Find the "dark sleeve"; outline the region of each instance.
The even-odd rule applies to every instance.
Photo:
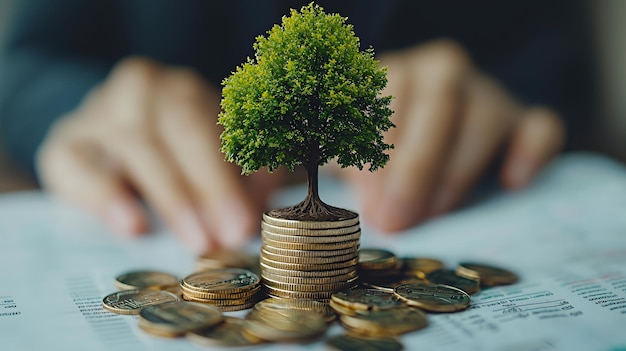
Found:
[[[8,153],[18,164],[34,172],[34,155],[51,124],[58,118],[76,107],[87,91],[104,78],[115,61],[119,58],[120,44],[110,32],[112,21],[108,20],[114,10],[104,1],[65,0],[61,1],[32,0],[23,0],[17,3],[0,70],[0,131]],[[104,30],[110,31],[105,35]]]

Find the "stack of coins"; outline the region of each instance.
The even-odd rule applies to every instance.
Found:
[[[215,269],[202,271],[188,276],[183,279],[180,284],[183,299],[188,301],[201,302],[209,304],[217,307],[222,311],[236,311],[251,308],[260,299],[260,278],[255,274],[245,269],[227,268],[222,269]]]
[[[267,214],[263,215],[262,230],[262,247],[260,260],[262,281],[268,295],[280,298],[304,299],[328,301],[334,292],[354,288],[357,284],[358,275],[357,271],[360,231],[358,215],[355,213],[353,217],[339,221],[321,221],[317,222],[280,219]]]

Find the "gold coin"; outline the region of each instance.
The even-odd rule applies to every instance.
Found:
[[[441,269],[430,273],[426,275],[426,280],[432,284],[436,284],[447,285],[455,287],[462,290],[471,295],[476,293],[480,291],[480,283],[479,279],[470,279],[457,275],[454,271],[450,270]]]
[[[356,270],[358,259],[356,258],[341,262],[330,263],[322,264],[309,264],[289,263],[285,263],[272,260],[262,256],[261,257],[260,261],[262,265],[264,265],[275,268],[289,270],[316,271],[328,271],[341,269],[348,268],[352,268]]]
[[[259,344],[264,341],[244,332],[246,323],[242,318],[228,317],[224,317],[224,321],[214,327],[187,333],[186,336],[192,342],[205,346],[247,346]]]
[[[295,299],[307,299],[321,301],[326,301],[330,299],[333,292],[299,292],[275,288],[267,286],[266,285],[265,290],[267,294],[273,297]]]
[[[301,257],[312,258],[317,257],[321,258],[352,254],[358,256],[359,246],[350,247],[345,249],[325,250],[298,250],[284,249],[278,248],[268,245],[263,245],[262,248],[265,251],[277,255],[292,257]]]
[[[334,236],[300,236],[294,235],[276,234],[272,233],[262,230],[261,234],[265,239],[269,240],[278,241],[286,243],[307,244],[331,244],[340,242],[351,241],[359,240],[361,233],[360,231],[355,232],[347,234]]]
[[[198,257],[196,263],[198,270],[226,268],[234,268],[249,269],[257,264],[258,256],[239,251],[223,250],[217,250],[208,252]]]
[[[292,243],[273,240],[266,238],[262,236],[262,243],[267,246],[271,246],[276,248],[294,250],[315,250],[319,251],[324,250],[328,251],[335,250],[340,250],[349,248],[353,248],[359,246],[359,240],[345,241],[334,243],[325,243],[327,244],[319,243],[315,244],[305,243]]]
[[[274,217],[267,213],[263,213],[263,221],[268,224],[275,226],[287,228],[310,229],[331,229],[349,227],[359,223],[358,214],[351,212],[351,217],[342,220],[332,221],[306,221],[283,219]]]
[[[399,335],[424,328],[428,323],[426,314],[418,309],[408,308],[396,308],[387,310],[363,311],[357,314],[351,315],[344,314],[339,316],[342,325],[347,329],[360,335],[382,337],[391,337]]]
[[[483,286],[491,286],[506,285],[514,283],[519,279],[516,274],[510,271],[500,268],[488,265],[470,262],[461,262],[455,272],[460,276],[471,279],[478,279]]]
[[[106,296],[103,300],[102,303],[103,308],[110,312],[125,315],[139,314],[140,310],[145,307],[179,300],[177,296],[167,291],[145,289],[143,290],[129,290],[119,291]]]
[[[328,304],[329,304],[329,307],[333,309],[337,314],[342,315],[346,314],[351,315],[357,314],[360,311],[355,310],[343,305],[339,304],[335,302],[331,299]]]
[[[244,269],[228,268],[203,271],[193,274],[184,278],[181,283],[181,288],[189,290],[194,290],[201,293],[238,293],[254,289],[260,282],[259,277],[253,273]]]
[[[399,341],[394,338],[375,338],[355,335],[347,334],[339,335],[326,340],[326,344],[333,350],[340,351],[361,351],[365,350],[388,351],[399,351],[403,350],[403,346]]]
[[[339,269],[331,270],[309,271],[299,270],[285,269],[281,269],[269,266],[262,262],[261,261],[261,266],[262,276],[269,274],[279,275],[293,277],[306,277],[310,278],[331,277],[351,273],[356,271],[354,267],[350,267]]]
[[[434,312],[452,312],[466,309],[470,303],[470,298],[468,294],[457,288],[450,286],[435,284],[410,284],[398,286],[394,290],[394,294],[409,305],[415,307]]]
[[[386,250],[378,249],[370,249],[366,248],[359,251],[359,269],[370,270],[379,270],[392,269],[397,268],[399,264],[398,258],[391,252]]]
[[[427,284],[428,282],[424,280],[417,278],[406,278],[408,279],[396,280],[392,281],[383,283],[368,283],[362,282],[363,285],[367,287],[384,291],[391,293],[393,293],[395,287],[402,285],[415,284]]]
[[[444,268],[444,264],[440,261],[435,259],[420,257],[406,257],[400,259],[403,274],[408,275],[412,275],[416,277],[424,280],[426,275],[440,269]]]
[[[335,276],[327,277],[292,277],[268,273],[262,274],[262,278],[282,283],[293,284],[308,284],[331,283],[336,283],[345,281],[358,277],[357,271],[348,272],[350,273]]]
[[[355,285],[357,279],[356,277],[345,281],[333,283],[305,284],[291,284],[274,281],[264,278],[263,283],[266,287],[270,287],[285,290],[301,292],[319,292],[336,291],[351,287]]]
[[[174,336],[181,335],[189,331],[210,327],[219,323],[223,320],[220,309],[204,304],[180,301],[175,301],[157,305],[149,306],[142,309],[139,314],[139,325],[143,330],[157,335]]]
[[[336,292],[331,296],[331,301],[345,306],[352,309],[363,310],[382,310],[403,307],[406,305],[401,301],[392,293],[387,292],[375,289],[355,289],[353,290]]]
[[[341,262],[358,258],[358,254],[357,252],[341,255],[326,257],[294,257],[290,256],[278,255],[269,252],[262,248],[261,256],[274,261],[286,263],[314,264],[323,264]]]
[[[182,295],[191,296],[191,297],[209,299],[240,299],[252,296],[258,293],[261,288],[260,284],[259,284],[251,290],[235,293],[222,292],[216,293],[212,293],[200,292],[196,290],[188,289],[185,285],[181,285]]]
[[[182,295],[183,299],[187,301],[199,302],[209,304],[215,306],[221,306],[238,305],[247,304],[251,302],[255,302],[260,299],[260,295],[255,295],[248,297],[244,298],[230,299],[212,299],[197,297],[186,295]]]
[[[150,288],[160,289],[166,287],[176,285],[180,282],[176,276],[166,273],[155,271],[130,271],[132,272],[127,272],[116,277],[115,282],[115,286],[120,290],[138,290]]]
[[[279,311],[295,309],[295,310],[312,311],[321,314],[326,322],[329,323],[336,319],[336,315],[333,309],[327,304],[312,300],[301,299],[299,300],[283,299],[271,297],[257,303],[254,307],[255,310],[266,310],[266,309]]]
[[[308,340],[324,333],[327,328],[326,322],[321,314],[310,310],[286,309],[279,310],[273,309],[263,309],[257,310],[253,309],[246,317],[247,325],[246,329],[248,333],[264,340],[279,342],[291,342]]]
[[[256,300],[251,302],[243,304],[238,305],[234,305],[216,306],[223,312],[232,312],[246,310],[251,308],[254,307],[257,302]]]
[[[335,236],[353,233],[359,231],[360,227],[358,222],[354,225],[351,226],[333,229],[307,229],[289,228],[278,226],[272,225],[263,221],[261,224],[262,230],[270,233],[297,236],[317,237],[324,236]]]

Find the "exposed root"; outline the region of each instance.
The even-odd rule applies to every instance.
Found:
[[[268,213],[273,217],[284,219],[304,221],[338,221],[351,219],[356,217],[357,214],[351,211],[344,209],[331,206],[313,197],[307,197],[305,200],[291,207],[273,210]]]

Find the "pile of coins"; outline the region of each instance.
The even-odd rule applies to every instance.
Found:
[[[311,222],[281,219],[273,217],[266,213],[263,217],[262,226],[262,245],[260,262],[262,281],[268,295],[280,298],[303,299],[322,301],[328,301],[334,292],[352,288],[357,285],[358,274],[357,270],[360,233],[358,214],[354,213],[354,217],[339,221],[327,221]]]
[[[140,271],[122,274],[116,278],[115,285],[122,290],[106,296],[102,303],[106,310],[120,314],[139,314],[139,327],[146,332],[159,337],[172,337],[185,336],[194,343],[210,346],[245,346],[268,342],[306,342],[323,336],[330,324],[337,320],[346,329],[344,334],[327,339],[326,344],[334,350],[401,350],[403,346],[398,336],[424,328],[428,325],[428,313],[449,313],[461,311],[469,307],[471,302],[470,293],[475,293],[485,287],[515,283],[517,276],[510,271],[478,263],[461,262],[455,270],[446,270],[442,262],[431,258],[415,257],[400,258],[385,250],[364,248],[357,252],[359,279],[357,288],[353,283],[346,284],[347,288],[329,294],[329,299],[282,298],[265,296],[258,275],[253,274],[255,257],[244,253],[215,252],[198,258],[198,266],[202,271],[191,274],[180,281],[168,273]],[[223,311],[250,309],[244,318],[224,316]]]
[[[251,308],[259,300],[261,289],[260,280],[257,275],[245,269],[233,268],[224,268],[220,269],[205,270],[186,277],[180,282],[180,287],[183,299],[188,301],[201,302],[209,304],[218,307],[222,312],[231,311],[236,311]]]

